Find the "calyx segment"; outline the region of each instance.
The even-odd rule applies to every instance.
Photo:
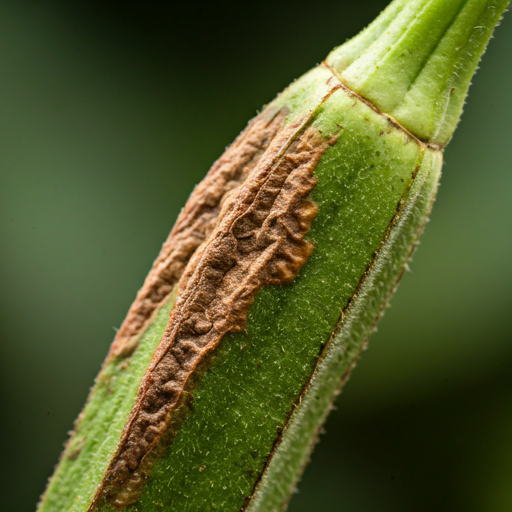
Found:
[[[379,109],[393,118],[418,138],[434,145],[444,146],[450,139],[459,120],[472,76],[491,36],[493,30],[510,0],[400,0],[391,4],[367,29],[350,41],[330,53],[327,62],[347,86],[371,102]]]

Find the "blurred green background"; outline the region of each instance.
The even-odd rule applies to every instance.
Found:
[[[33,510],[114,335],[187,196],[211,165],[260,107],[294,79],[323,59],[330,49],[356,33],[385,7],[387,1],[323,1],[212,3],[100,2],[4,1],[0,2],[0,149],[1,311],[0,377],[1,509],[12,512]],[[291,505],[290,512],[427,511],[512,512],[512,106],[512,17],[509,13],[497,31],[472,86],[462,122],[448,148],[440,192],[421,244],[392,304],[337,403]]]

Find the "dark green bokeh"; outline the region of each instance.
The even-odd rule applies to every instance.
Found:
[[[0,167],[1,293],[2,508],[12,512],[33,510],[114,334],[112,326],[118,326],[191,189],[258,109],[291,81],[323,59],[331,48],[357,33],[387,2],[347,2],[296,2],[193,5],[176,8],[158,4],[127,3],[1,2],[0,7]],[[462,122],[447,150],[441,190],[421,245],[391,305],[328,422],[290,511],[471,511],[502,512],[512,509],[512,322],[509,310],[512,303],[512,151],[512,19],[509,14],[497,31],[473,84]]]

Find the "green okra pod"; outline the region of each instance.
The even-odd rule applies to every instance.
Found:
[[[184,511],[275,511],[285,507],[336,394],[341,389],[400,278],[429,213],[438,184],[444,148],[458,122],[469,83],[492,32],[508,2],[503,0],[395,0],[364,32],[331,53],[324,62],[293,83],[260,113],[217,161],[191,195],[121,327],[40,504],[39,511],[177,510]]]

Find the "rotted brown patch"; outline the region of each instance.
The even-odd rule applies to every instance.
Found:
[[[187,407],[186,393],[212,352],[227,332],[241,332],[245,328],[249,309],[258,291],[265,286],[290,283],[310,256],[314,246],[304,239],[317,212],[316,206],[306,198],[316,184],[313,172],[321,156],[334,140],[326,141],[313,126],[302,128],[290,126],[280,134],[239,189],[224,199],[218,222],[210,236],[193,254],[180,281],[178,296],[167,327],[140,386],[138,395],[118,448],[91,508],[105,500],[120,510],[138,500],[145,481],[154,449],[162,440],[172,438]]]
[[[158,308],[164,301],[180,278],[191,256],[212,231],[216,224],[224,201],[228,194],[240,186],[255,167],[283,125],[286,115],[285,109],[277,110],[268,108],[254,119],[212,167],[204,179],[197,185],[179,216],[171,232],[120,328],[110,349],[109,357],[130,354],[137,345],[138,338]]]

